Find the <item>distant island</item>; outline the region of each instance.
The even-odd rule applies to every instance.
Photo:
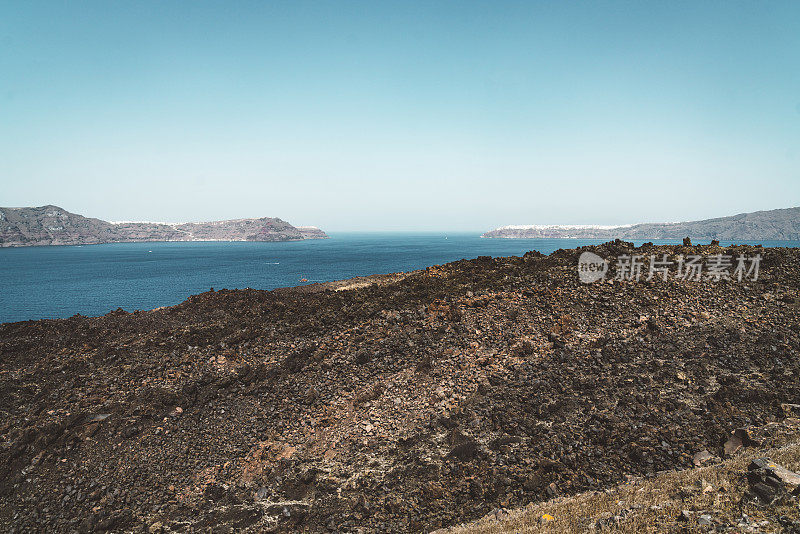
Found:
[[[571,238],[594,239],[680,239],[686,237],[702,240],[800,240],[800,206],[792,208],[753,212],[718,218],[687,222],[669,223],[646,223],[617,226],[571,225],[530,225],[506,226],[484,233],[481,237],[490,238]]]
[[[109,222],[72,213],[53,205],[40,207],[0,208],[0,247],[38,246],[45,245],[78,245],[123,242],[204,241],[294,241],[308,239],[324,239],[329,237],[317,227],[296,227],[281,219],[268,217],[192,223],[118,222]]]

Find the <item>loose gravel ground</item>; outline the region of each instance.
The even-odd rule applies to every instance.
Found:
[[[203,293],[177,306],[150,311],[0,325],[0,527],[9,532],[135,531],[420,532],[473,520],[492,512],[615,486],[630,478],[690,467],[698,450],[724,457],[723,445],[734,429],[766,425],[786,418],[781,404],[800,403],[800,250],[753,247],[661,246],[614,243],[544,255],[461,261],[420,271],[274,291],[240,290]],[[588,250],[607,258],[623,254],[762,254],[759,281],[605,281],[581,285],[575,272],[579,253]]]

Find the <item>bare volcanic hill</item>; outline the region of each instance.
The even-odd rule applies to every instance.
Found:
[[[52,205],[39,207],[25,208],[0,208],[0,246],[48,245],[69,244],[89,244],[111,242],[124,240],[124,232],[118,227],[108,222],[71,213]]]
[[[140,222],[112,223],[71,213],[59,207],[50,205],[36,208],[0,208],[0,247],[43,245],[70,245],[121,242],[176,241],[283,241],[328,238],[325,233],[314,227],[298,228],[278,218],[263,218],[177,224]]]
[[[785,416],[781,405],[800,399],[800,250],[751,247],[658,246],[613,242],[600,246],[507,258],[465,260],[420,271],[272,291],[243,290],[210,292],[194,296],[178,306],[150,311],[0,325],[0,531],[422,532],[482,517],[490,511],[615,486],[628,478],[688,467],[699,450],[721,457],[733,429],[769,425]],[[586,250],[607,258],[624,254],[763,255],[758,280],[686,281],[667,278],[579,283],[576,270],[577,257]]]
[[[681,239],[687,236],[696,240],[732,240],[753,241],[776,240],[800,240],[800,207],[761,211],[699,221],[672,223],[647,223],[619,226],[565,225],[534,225],[506,226],[484,233],[482,237],[493,238],[575,238],[598,239]]]

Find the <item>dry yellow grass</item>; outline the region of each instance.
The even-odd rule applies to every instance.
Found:
[[[625,533],[699,531],[703,529],[696,521],[702,511],[720,522],[736,526],[743,513],[750,517],[753,524],[765,520],[771,522],[756,529],[760,532],[783,532],[776,519],[780,514],[797,521],[800,515],[797,504],[779,507],[761,508],[755,505],[741,503],[743,493],[747,488],[745,476],[748,464],[753,458],[765,456],[792,470],[800,471],[800,428],[794,427],[781,441],[783,445],[766,449],[760,448],[746,449],[735,457],[715,465],[660,474],[650,479],[639,479],[603,492],[591,492],[534,504],[496,516],[491,514],[473,523],[438,531],[438,534],[486,534],[552,532],[621,532]],[[697,512],[687,521],[679,519],[683,510]]]

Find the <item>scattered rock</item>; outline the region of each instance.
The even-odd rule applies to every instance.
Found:
[[[757,458],[751,462],[748,468],[747,479],[749,487],[746,497],[756,501],[763,505],[768,505],[772,504],[789,493],[793,492],[797,493],[800,486],[800,474],[791,471],[773,462],[767,458]]]
[[[304,401],[308,404],[313,404],[319,397],[319,392],[316,388],[312,386],[306,390]]]
[[[719,458],[713,455],[707,450],[702,451],[698,452],[693,456],[693,462],[695,466],[699,467],[707,464],[711,464],[719,461]]]
[[[179,406],[175,406],[168,414],[168,417],[173,418],[180,417],[183,413],[183,408]]]
[[[725,456],[730,456],[734,454],[743,447],[756,447],[760,446],[760,442],[751,438],[747,430],[743,428],[738,428],[733,431],[731,436],[724,445]]]

